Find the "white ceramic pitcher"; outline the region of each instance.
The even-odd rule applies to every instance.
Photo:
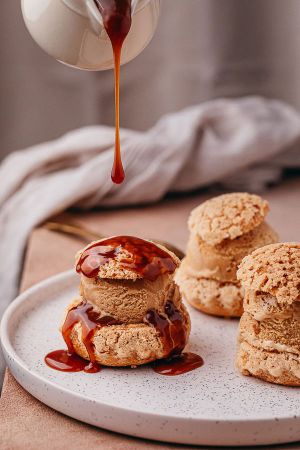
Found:
[[[42,49],[62,63],[81,69],[90,70],[105,70],[113,67],[113,55],[110,41],[104,28],[101,15],[93,0],[22,0],[22,11],[26,26],[32,37]],[[124,43],[122,53],[122,63],[126,63],[134,58],[143,50],[153,37],[158,21],[160,0],[132,0],[132,27]]]

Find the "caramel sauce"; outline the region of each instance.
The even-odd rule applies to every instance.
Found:
[[[63,371],[76,371],[83,370],[89,373],[100,372],[100,365],[97,363],[94,349],[93,338],[97,329],[104,326],[119,324],[113,317],[107,316],[99,316],[99,313],[94,310],[92,305],[84,301],[70,310],[69,310],[62,328],[62,334],[67,346],[68,350],[60,350],[49,353],[45,358],[46,364],[55,369]],[[71,337],[71,335],[73,328],[78,322],[81,326],[82,334],[82,341],[88,354],[89,362],[77,356]]]
[[[66,372],[72,372],[85,371],[89,373],[88,364],[86,360],[82,358],[78,355],[74,353],[69,353],[68,350],[57,350],[46,354],[45,361],[48,366],[56,370]],[[97,369],[100,370],[100,366],[98,366]]]
[[[155,361],[152,366],[154,371],[162,375],[170,376],[174,376],[183,374],[201,367],[204,363],[203,359],[199,355],[192,353],[182,353],[176,356],[169,359],[164,359]]]
[[[165,352],[164,359],[155,361],[152,365],[154,371],[162,375],[174,376],[186,373],[202,366],[204,363],[203,359],[199,356],[193,353],[182,353],[187,341],[186,326],[184,318],[180,311],[177,309],[172,301],[168,301],[165,306],[165,314],[162,314],[155,310],[149,310],[144,318],[144,322],[154,327],[160,334],[163,344]]]
[[[76,268],[77,272],[82,274],[89,278],[93,278],[97,276],[100,267],[105,264],[111,259],[115,259],[122,249],[126,250],[130,255],[121,259],[120,264],[124,269],[128,269],[138,274],[147,280],[154,281],[161,275],[174,272],[176,268],[176,264],[170,254],[153,243],[144,240],[136,237],[126,236],[119,236],[104,240],[98,243],[93,244],[86,249],[81,255]]]
[[[185,321],[183,316],[179,310],[177,309],[172,301],[167,301],[165,308],[165,314],[162,314],[153,309],[148,311],[145,316],[144,322],[152,326],[157,330],[161,337],[165,354],[164,355],[165,358],[169,358],[175,355],[179,355],[183,350],[186,344],[187,340]]]
[[[120,141],[120,70],[122,47],[125,40],[130,30],[132,21],[131,14],[131,0],[95,0],[96,5],[101,13],[104,27],[111,42],[114,56],[115,78],[115,150],[114,161],[111,176],[113,182],[119,184],[123,182],[125,177],[121,156]]]

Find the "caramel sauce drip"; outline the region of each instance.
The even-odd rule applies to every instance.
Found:
[[[170,274],[174,272],[177,266],[170,254],[153,243],[144,240],[136,237],[126,236],[119,236],[104,240],[99,243],[92,244],[82,253],[76,267],[77,272],[82,274],[89,278],[95,278],[98,274],[99,268],[110,260],[116,258],[123,248],[130,254],[120,260],[120,267],[131,270],[147,280],[154,281],[161,275],[168,273]]]
[[[172,301],[167,301],[165,308],[165,314],[161,314],[156,310],[149,310],[144,318],[144,322],[154,327],[160,334],[165,352],[164,359],[158,360],[152,363],[152,367],[155,372],[162,375],[173,376],[183,374],[203,366],[204,362],[200,356],[193,353],[182,353],[183,350],[187,342],[186,323],[184,318],[179,309],[177,309]]]
[[[93,339],[95,333],[98,328],[105,326],[115,325],[121,323],[109,316],[100,316],[99,313],[94,310],[92,305],[84,301],[68,311],[65,321],[62,328],[62,335],[67,345],[68,351],[58,350],[47,355],[45,359],[46,363],[57,370],[70,371],[76,371],[83,370],[89,373],[94,373],[99,371],[100,367],[96,360]],[[77,356],[71,337],[72,332],[74,327],[78,322],[81,326],[82,334],[82,341],[87,351],[90,363]],[[56,362],[57,366],[53,367]]]
[[[160,313],[154,309],[148,311],[145,316],[144,322],[154,327],[158,332],[162,340],[164,351],[164,357],[169,358],[175,355],[179,355],[183,350],[187,341],[186,326],[184,318],[180,311],[177,309],[172,301],[167,301],[165,308],[165,314]]]
[[[122,47],[125,40],[130,30],[132,21],[131,12],[131,0],[95,0],[96,5],[101,13],[104,27],[111,42],[114,56],[115,80],[115,150],[114,161],[111,176],[113,182],[119,184],[123,182],[125,177],[121,156],[120,141],[120,71]]]
[[[71,335],[74,326],[78,323],[80,323],[82,331],[82,340],[89,357],[90,363],[85,370],[89,372],[97,369],[98,363],[97,365],[94,349],[93,338],[96,330],[100,327],[118,324],[118,323],[113,317],[107,316],[100,317],[98,312],[94,311],[93,306],[86,302],[82,302],[82,303],[68,311],[65,321],[62,328],[62,334],[68,348],[68,353],[76,353],[72,342]]]

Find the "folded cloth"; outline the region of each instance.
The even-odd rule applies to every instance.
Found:
[[[41,144],[25,150],[16,152],[7,157],[0,167],[1,188],[0,193],[0,283],[1,287],[0,316],[17,291],[17,279],[27,238],[34,227],[52,215],[74,205],[85,208],[101,205],[111,206],[159,201],[168,191],[183,191],[198,188],[226,178],[256,163],[267,160],[283,152],[300,137],[300,118],[297,112],[282,102],[255,97],[240,99],[225,99],[208,102],[164,117],[151,129],[144,133],[122,130],[122,149],[127,180],[120,186],[113,185],[110,179],[115,135],[113,127],[97,126],[80,129],[69,133],[58,140]]]

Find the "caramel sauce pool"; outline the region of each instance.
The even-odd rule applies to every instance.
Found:
[[[155,361],[152,366],[154,371],[162,375],[170,376],[174,376],[183,374],[191,371],[201,367],[204,363],[203,359],[199,355],[189,352],[184,352],[179,355],[169,359],[164,359]]]

